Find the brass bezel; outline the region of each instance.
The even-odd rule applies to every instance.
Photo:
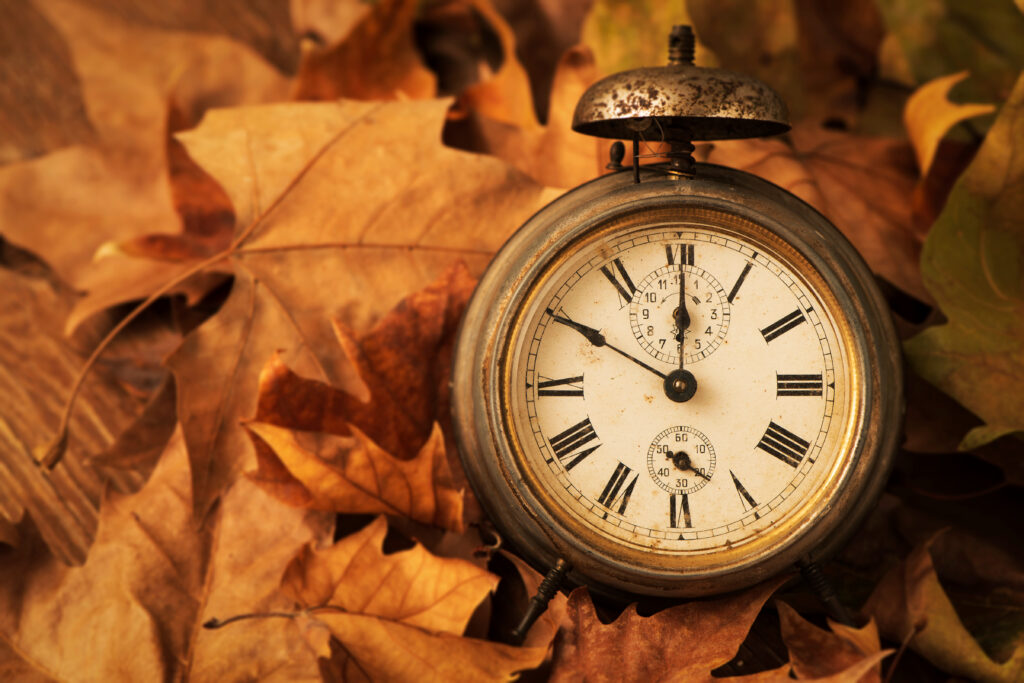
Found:
[[[846,355],[855,349],[849,321],[827,284],[814,267],[793,248],[767,229],[740,215],[718,208],[675,205],[652,210],[642,207],[611,217],[564,246],[533,280],[514,315],[499,355],[502,426],[522,480],[569,536],[585,546],[626,563],[660,567],[685,574],[714,568],[720,571],[733,571],[755,562],[804,526],[813,525],[825,504],[845,482],[851,468],[853,437],[863,420],[850,407],[856,405],[863,380],[857,364]],[[629,232],[654,229],[663,223],[678,227],[705,227],[754,245],[785,265],[821,303],[841,345],[843,371],[848,383],[844,405],[836,408],[843,414],[844,423],[835,446],[839,453],[818,489],[768,530],[725,549],[692,551],[643,549],[605,536],[567,511],[547,487],[543,485],[525,453],[518,434],[512,424],[510,387],[514,348],[529,317],[536,311],[536,300],[551,278],[574,255],[610,238],[625,237]]]

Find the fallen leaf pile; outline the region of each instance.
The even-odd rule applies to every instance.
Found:
[[[655,2],[651,0],[290,0],[140,3],[133,0],[29,0],[0,6],[0,330],[0,680],[440,680],[863,681],[1021,680],[1024,675],[1024,577],[1021,440],[1024,411],[1024,14],[1015,2],[854,0],[839,7],[805,0]],[[924,322],[896,318],[911,370],[905,443],[883,497],[864,526],[823,569],[858,625],[835,624],[800,577],[781,576],[736,594],[686,601],[616,605],[579,588],[555,597],[519,647],[507,641],[542,577],[498,540],[464,478],[450,423],[448,386],[455,336],[476,280],[514,229],[563,191],[606,172],[608,143],[571,132],[574,104],[590,83],[616,70],[663,63],[666,31],[673,22],[695,26],[698,62],[763,78],[789,101],[794,127],[787,136],[702,144],[699,159],[760,174],[830,217],[897,297],[931,313]]]

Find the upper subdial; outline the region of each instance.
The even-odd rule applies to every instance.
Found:
[[[666,265],[652,272],[639,283],[630,304],[630,321],[633,333],[640,344],[651,356],[667,363],[678,364],[681,346],[684,351],[684,362],[689,364],[707,357],[720,346],[726,335],[729,326],[730,308],[725,291],[714,277],[699,267],[691,265]],[[689,324],[681,333],[678,326],[680,302],[680,271],[685,275],[685,308],[689,318]]]

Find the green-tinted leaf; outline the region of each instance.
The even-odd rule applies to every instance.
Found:
[[[901,48],[911,76],[920,84],[941,76],[965,70],[971,73],[972,78],[953,93],[971,101],[1001,101],[1007,97],[1017,74],[1024,66],[1024,15],[1011,0],[877,0],[887,26]]]
[[[931,328],[907,342],[906,349],[913,369],[985,420],[987,424],[969,432],[960,448],[974,448],[1007,433],[1024,430],[1024,283],[1021,279],[1024,262],[1024,117],[1024,77],[1019,79],[978,154],[955,186],[944,209],[931,230],[922,254],[922,272],[926,285],[948,319],[948,323]]]

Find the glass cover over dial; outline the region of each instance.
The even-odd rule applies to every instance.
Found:
[[[691,209],[677,212],[639,212],[591,232],[544,268],[521,307],[505,347],[504,380],[505,428],[526,478],[544,504],[569,527],[629,548],[672,554],[703,554],[744,545],[799,516],[841,466],[839,455],[855,420],[852,414],[854,386],[842,322],[832,296],[811,267],[784,242],[750,222],[717,210]]]

